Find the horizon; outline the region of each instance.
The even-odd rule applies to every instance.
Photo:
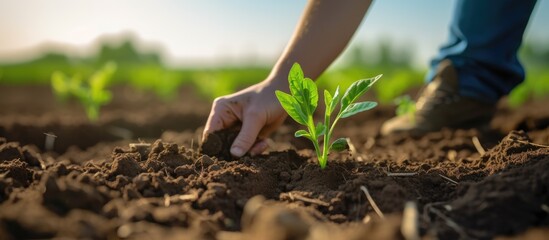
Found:
[[[46,2],[35,1],[31,4],[13,0],[9,0],[0,4],[0,36],[10,36],[0,39],[0,61],[5,62],[30,59],[46,52],[59,51],[74,56],[93,55],[102,39],[120,36],[132,36],[139,50],[153,49],[159,51],[166,63],[173,66],[190,65],[228,65],[249,62],[267,65],[272,65],[290,37],[305,5],[306,1],[281,1],[276,3],[236,1],[220,7],[217,1],[200,2],[184,1],[165,1],[166,4],[156,4],[144,1],[136,2],[127,0],[110,3],[106,0],[83,3],[73,3],[67,0],[54,0]],[[394,1],[374,2],[356,33],[349,46],[361,45],[371,48],[380,42],[388,40],[397,48],[414,49],[414,64],[421,67],[426,66],[429,59],[446,39],[446,31],[455,1],[447,2],[432,0],[415,3],[411,3],[404,0]],[[548,42],[549,32],[544,30],[543,22],[549,22],[549,4],[545,1],[538,1],[525,36],[525,42]],[[33,21],[28,20],[33,15]]]

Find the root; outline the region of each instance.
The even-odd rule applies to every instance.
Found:
[[[360,189],[363,191],[367,198],[370,204],[374,210],[380,217],[380,218],[384,219],[385,218],[384,215],[377,205],[374,201],[372,197],[369,192],[365,186],[361,186]]]

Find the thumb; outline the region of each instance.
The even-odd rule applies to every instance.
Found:
[[[261,118],[256,114],[248,114],[242,121],[242,126],[241,130],[238,135],[234,141],[232,146],[230,150],[231,154],[236,157],[242,157],[255,143],[259,133],[263,127],[263,122]]]

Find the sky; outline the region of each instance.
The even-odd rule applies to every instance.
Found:
[[[172,65],[210,65],[251,61],[259,61],[271,65],[280,54],[290,37],[307,1],[303,0],[254,1],[246,0],[235,0],[231,1],[213,0],[95,0],[84,1],[63,0],[0,0],[0,60],[5,61],[29,58],[53,43],[65,45],[64,49],[75,55],[84,55],[92,53],[95,49],[94,43],[99,36],[126,33],[131,33],[139,39],[143,48],[152,48],[161,50],[166,61]],[[351,43],[373,46],[378,42],[389,39],[397,46],[415,49],[417,66],[425,66],[429,58],[434,55],[447,36],[447,28],[455,1],[427,0],[416,1],[404,0],[385,0],[374,2]],[[526,33],[526,40],[549,41],[549,32],[546,25],[549,21],[549,0],[539,0]]]

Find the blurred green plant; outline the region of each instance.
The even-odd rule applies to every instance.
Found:
[[[192,86],[204,97],[211,100],[219,96],[229,94],[262,80],[269,74],[270,66],[259,67],[255,66],[200,68],[170,68],[165,65],[160,54],[154,51],[139,49],[131,36],[127,38],[114,36],[120,41],[103,40],[95,55],[84,57],[72,56],[64,53],[50,52],[31,60],[15,63],[0,63],[0,85],[49,84],[54,69],[70,76],[89,76],[111,60],[117,62],[117,70],[110,81],[111,84],[131,86],[140,90],[153,92],[166,102],[174,99],[182,86]],[[342,60],[342,64],[335,66],[322,74],[315,84],[332,92],[339,86],[345,88],[353,83],[352,79],[358,79],[376,72],[384,72],[385,80],[374,85],[372,90],[381,104],[391,104],[394,99],[404,94],[412,88],[423,84],[425,69],[414,68],[413,59],[414,59],[413,46],[397,46],[391,43],[390,38],[380,39],[378,45],[371,46],[357,45],[352,46]],[[549,95],[549,70],[546,66],[549,61],[549,46],[545,40],[538,42],[528,42],[523,45],[520,58],[526,68],[527,76],[526,80],[511,92],[508,99],[511,106],[517,107],[530,99]]]
[[[526,77],[524,81],[512,90],[507,99],[507,102],[511,108],[515,108],[519,107],[529,100],[544,97],[549,95],[549,70],[547,66],[549,63],[549,46],[546,41],[538,41],[536,42],[530,41],[525,43],[520,49],[519,54],[521,61],[525,67]]]
[[[154,92],[159,97],[165,101],[173,100],[177,95],[178,90],[181,85],[188,80],[183,72],[174,70],[167,69],[161,65],[153,64],[147,64],[133,69],[129,74],[129,80],[127,81],[131,86],[141,90],[150,91]]]
[[[530,70],[524,82],[515,87],[508,96],[507,101],[510,107],[515,108],[519,107],[529,100],[543,97],[549,95],[549,70],[542,70],[544,71],[536,70]]]
[[[84,107],[87,115],[92,122],[98,120],[100,107],[109,103],[112,98],[112,93],[107,88],[112,77],[116,71],[117,67],[116,63],[112,62],[108,62],[103,68],[95,72],[87,81],[83,81],[80,75],[76,74],[71,77],[66,76],[63,72],[57,71],[52,74],[51,83],[52,88],[56,96],[62,101],[66,102],[72,98],[76,98]]]
[[[397,106],[396,111],[396,115],[399,116],[407,116],[412,120],[410,121],[415,122],[416,103],[414,100],[413,101],[409,95],[405,95],[395,99],[394,102]]]

